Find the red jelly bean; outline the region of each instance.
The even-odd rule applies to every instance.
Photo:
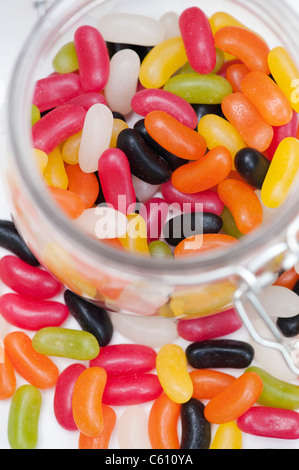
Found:
[[[216,52],[214,39],[211,27],[208,19],[204,12],[199,7],[192,7],[185,10],[179,17],[179,26],[189,62],[193,69],[200,74],[208,74],[213,71],[216,65]]]
[[[258,406],[260,407],[253,407],[240,417],[237,419],[237,425],[242,432],[253,435],[267,438],[292,440],[299,439],[299,415],[297,412],[289,410],[266,407]]]
[[[103,404],[114,406],[125,406],[141,404],[154,400],[160,396],[163,390],[156,374],[144,373],[146,374],[132,374],[109,376],[106,385],[103,396]]]
[[[90,367],[102,367],[110,377],[111,375],[138,374],[148,372],[155,368],[156,358],[156,354],[155,350],[147,346],[135,344],[118,344],[116,345],[109,345],[102,348],[101,349],[98,357],[90,361]]]
[[[157,110],[166,112],[186,126],[195,129],[198,123],[198,120],[196,112],[190,104],[182,98],[162,89],[144,89],[135,94],[132,100],[131,105],[134,112],[144,117],[151,112]]]
[[[0,260],[0,277],[3,283],[19,294],[35,299],[48,299],[53,297],[61,291],[61,284],[48,272],[40,268],[31,266],[19,258],[14,256],[6,256]]]
[[[64,104],[79,95],[83,92],[79,76],[74,73],[68,73],[66,74],[55,74],[37,81],[36,84],[33,100],[33,104],[37,106],[40,112],[43,112],[57,107]]]
[[[231,66],[238,65],[244,65],[241,61],[237,59],[235,59],[225,62],[217,74],[218,75],[222,76],[223,78],[227,78],[227,71]]]
[[[107,105],[107,103],[106,99],[104,95],[98,92],[90,92],[88,93],[84,93],[74,98],[67,102],[67,104],[71,104],[83,107],[86,111],[95,104],[102,104]]]
[[[120,212],[127,214],[134,212],[136,201],[136,197],[135,190],[133,185],[131,171],[129,162],[124,152],[117,148],[111,148],[107,150],[100,156],[98,166],[98,173],[104,197],[107,204],[111,204],[114,208]]]
[[[238,315],[234,309],[232,309],[221,313],[196,319],[188,320],[182,320],[178,322],[177,328],[179,336],[180,336],[186,340],[192,342],[203,341],[222,337],[238,331],[242,327],[242,323]]]
[[[152,198],[143,205],[140,210],[140,214],[147,223],[147,238],[149,243],[157,240],[160,238],[162,230],[166,222],[169,211],[169,207],[165,200],[161,198]]]
[[[99,92],[103,90],[108,81],[110,68],[110,59],[108,50],[105,42],[99,31],[95,28],[85,24],[77,29],[74,36],[74,42],[79,65],[79,74],[84,92]]]
[[[18,294],[10,293],[0,297],[0,307],[1,315],[5,318],[7,322],[19,328],[31,331],[37,331],[42,328],[53,326],[61,326],[67,318],[69,314],[68,308],[62,303],[54,301],[40,300],[30,299]]]
[[[296,138],[298,127],[299,122],[298,115],[294,110],[293,115],[291,120],[288,124],[281,126],[273,127],[274,135],[272,142],[270,146],[267,150],[267,157],[272,160],[277,149],[280,143],[286,138],[291,137]]]
[[[83,128],[86,112],[84,108],[74,105],[66,105],[55,108],[44,116],[32,126],[32,130],[33,148],[41,150],[48,154],[52,152],[57,146],[69,137],[79,132]]]
[[[57,381],[55,390],[54,399],[54,412],[56,419],[60,426],[69,431],[74,431],[78,429],[73,417],[72,405],[72,401],[73,393],[74,386],[78,378],[81,374],[86,368],[83,364],[72,364],[63,371],[60,375]]]
[[[242,91],[241,86],[241,84],[243,80],[250,71],[244,64],[235,64],[228,67],[228,68],[226,72],[226,79],[230,82],[231,86],[232,84],[233,92],[240,92]]]

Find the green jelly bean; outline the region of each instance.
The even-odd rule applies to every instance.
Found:
[[[217,48],[216,49],[216,65],[212,73],[218,73],[222,67],[225,61],[225,55],[223,51]],[[178,73],[196,73],[194,69],[192,67],[188,61],[179,71]]]
[[[33,104],[32,104],[31,121],[32,126],[38,121],[40,120],[41,116],[40,112],[37,106]]]
[[[161,241],[154,241],[149,244],[150,257],[155,258],[161,258],[165,259],[166,258],[173,258],[173,254],[169,246],[165,243]]]
[[[234,218],[232,214],[226,206],[221,214],[221,218],[223,222],[223,230],[226,234],[238,239],[242,238],[244,235],[239,230],[237,226]]]
[[[36,351],[44,355],[68,358],[78,360],[90,360],[95,358],[98,356],[100,349],[98,342],[94,335],[86,331],[77,330],[57,327],[45,327],[47,328],[40,329],[34,336],[32,340],[32,345]]]
[[[42,399],[41,392],[34,386],[27,384],[17,389],[12,399],[10,406],[8,422],[8,439],[10,447],[16,450],[32,449],[36,448],[38,440],[38,425]]]
[[[287,383],[276,378],[272,376],[263,370],[257,367],[251,367],[246,370],[255,373],[259,375],[263,382],[263,391],[258,401],[258,404],[268,407],[284,409],[295,411],[295,410],[299,409],[299,386]]]
[[[232,87],[226,79],[214,73],[203,75],[196,73],[183,73],[172,77],[165,83],[164,90],[165,90],[179,96],[192,104],[221,104],[224,98],[233,92]]]
[[[52,62],[52,65],[55,71],[62,74],[66,73],[70,73],[75,71],[79,69],[78,59],[75,47],[74,42],[70,42],[61,47],[61,48],[57,53]]]

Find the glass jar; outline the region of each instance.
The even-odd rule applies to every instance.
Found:
[[[35,166],[32,156],[30,135],[31,117],[31,104],[35,81],[51,72],[51,62],[58,49],[72,38],[77,27],[83,24],[95,25],[101,15],[111,12],[129,12],[147,15],[158,19],[168,11],[180,12],[188,7],[199,5],[209,16],[218,11],[226,11],[263,36],[271,48],[280,45],[286,47],[299,66],[297,51],[299,42],[298,17],[287,5],[279,0],[268,2],[261,0],[221,0],[212,2],[201,0],[150,0],[61,0],[53,5],[36,25],[19,56],[11,81],[7,102],[7,114],[8,158],[5,176],[13,220],[26,242],[41,263],[68,288],[85,298],[113,311],[125,314],[168,317],[172,319],[190,318],[218,313],[234,305],[251,333],[257,341],[281,350],[291,368],[299,374],[292,360],[292,351],[258,301],[257,296],[265,286],[271,285],[281,269],[287,269],[295,265],[299,258],[299,248],[297,234],[299,230],[298,191],[295,187],[292,195],[272,220],[228,250],[209,253],[196,258],[173,261],[146,259],[115,250],[88,237],[61,213],[48,194]],[[275,336],[275,342],[265,341],[254,328],[244,306],[244,299],[252,304]],[[39,0],[38,5],[43,10],[45,2]]]

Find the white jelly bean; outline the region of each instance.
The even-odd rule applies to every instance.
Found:
[[[159,185],[152,185],[145,182],[133,175],[132,178],[133,185],[135,190],[135,193],[137,198],[140,203],[144,203],[150,200],[158,191],[160,187]]]
[[[284,287],[278,286],[270,286],[263,291],[259,296],[259,300],[260,300],[263,306],[270,316],[277,318],[289,318],[295,316],[299,314],[299,297],[296,293],[289,289]]]
[[[117,432],[120,449],[151,449],[150,440],[149,441],[147,418],[145,411],[143,407],[139,405],[134,405],[125,409],[118,421]]]
[[[169,38],[181,36],[181,32],[179,26],[179,17],[177,13],[173,12],[166,12],[159,20],[162,25],[163,25],[165,32],[165,39],[169,39]]]
[[[108,239],[117,238],[125,235],[127,231],[128,221],[125,215],[113,208],[103,206],[99,206],[95,208],[86,209],[74,222],[78,228],[82,229],[87,234],[98,239]]]

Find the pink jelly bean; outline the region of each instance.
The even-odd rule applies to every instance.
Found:
[[[140,215],[143,217],[147,224],[147,235],[149,243],[153,241],[159,240],[163,228],[167,219],[169,211],[169,207],[167,203],[164,199],[156,197],[151,199],[144,204],[140,209]]]
[[[32,130],[33,148],[41,150],[48,154],[52,152],[58,145],[69,137],[79,132],[83,127],[86,114],[86,110],[80,106],[74,105],[66,105],[55,108],[44,116],[32,126]]]
[[[79,74],[84,92],[99,92],[103,90],[108,81],[110,68],[110,59],[108,50],[105,42],[99,31],[94,27],[85,24],[77,29],[74,36],[74,42],[79,65]]]
[[[103,94],[96,92],[92,92],[88,93],[84,93],[72,99],[65,104],[71,104],[83,107],[86,111],[95,104],[102,104],[107,105],[107,101]]]
[[[199,7],[192,7],[183,11],[179,18],[179,25],[187,56],[191,66],[195,71],[201,74],[208,74],[212,72],[216,65],[216,51],[213,33],[208,19],[205,13]]]
[[[237,425],[242,432],[253,435],[267,438],[291,440],[299,439],[299,414],[294,411],[268,407],[258,406],[252,408],[243,415],[237,420]]]
[[[98,166],[98,173],[104,197],[107,204],[111,204],[117,211],[127,214],[131,213],[135,210],[136,200],[135,190],[133,185],[131,171],[129,162],[124,152],[117,148],[109,148],[100,156]]]
[[[33,100],[33,104],[37,106],[41,113],[43,112],[64,104],[71,99],[83,93],[81,82],[78,74],[72,73],[65,74],[55,74],[41,79],[36,82],[35,90]]]
[[[151,112],[157,110],[166,112],[182,123],[186,126],[194,130],[198,124],[198,120],[196,112],[190,104],[182,98],[162,89],[145,89],[135,94],[131,103],[132,109],[138,114],[145,117]]]
[[[14,256],[5,256],[0,261],[0,277],[3,283],[19,294],[35,299],[48,299],[53,297],[61,291],[62,286],[49,272],[39,268],[40,267],[34,267],[28,264],[19,258]]]
[[[156,362],[156,353],[154,349],[148,346],[133,344],[119,344],[115,345],[109,345],[101,348],[98,357],[90,361],[90,367],[102,367],[106,372],[109,375],[139,374],[148,372],[155,368]]]
[[[292,137],[296,138],[298,127],[299,122],[298,115],[297,113],[293,111],[293,117],[291,121],[287,124],[283,126],[275,127],[273,127],[274,132],[274,136],[272,142],[270,146],[267,150],[267,155],[270,160],[272,160],[277,149],[279,145],[285,138]]]
[[[127,406],[141,404],[154,400],[160,396],[163,391],[157,375],[148,373],[143,374],[132,374],[109,376],[104,391],[102,402],[107,405],[114,406]]]
[[[212,190],[208,190],[201,192],[193,194],[184,194],[177,190],[173,185],[171,181],[162,184],[160,189],[165,200],[169,205],[177,205],[179,209],[185,212],[200,212],[200,211],[212,213],[219,215],[223,212],[224,206],[220,198],[216,192]]]
[[[178,322],[177,329],[179,336],[190,342],[195,342],[208,340],[222,337],[233,333],[237,331],[242,327],[242,323],[238,315],[233,308],[227,311],[211,316],[188,320],[181,320]]]
[[[60,426],[69,431],[75,431],[78,429],[73,417],[72,405],[72,401],[73,393],[74,386],[78,378],[81,374],[86,368],[83,364],[72,364],[63,371],[59,376],[56,384],[54,398],[54,412],[56,419]]]
[[[49,327],[59,327],[65,322],[68,317],[69,313],[68,309],[65,304],[57,301],[45,300],[40,300],[30,299],[19,294],[9,293],[0,297],[0,310],[1,314],[6,321],[15,327],[32,331],[37,331],[42,328]]]

